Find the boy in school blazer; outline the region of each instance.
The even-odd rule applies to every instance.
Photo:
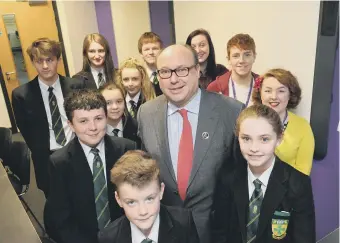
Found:
[[[74,79],[68,78],[58,74],[57,70],[61,59],[61,54],[62,50],[59,42],[45,38],[38,38],[28,47],[27,52],[38,74],[33,80],[16,88],[12,94],[12,101],[13,109],[17,125],[24,139],[32,153],[32,158],[35,172],[37,187],[44,192],[46,198],[49,193],[48,161],[50,154],[66,145],[73,138],[73,134],[67,123],[67,119],[63,105],[64,100],[72,91],[85,88],[84,82]]]
[[[147,153],[139,150],[129,151],[122,156],[117,162],[111,171],[111,180],[116,186],[115,196],[118,203],[125,211],[125,216],[118,219],[109,225],[99,233],[99,243],[113,243],[117,242],[132,243],[136,242],[149,243],[199,243],[198,234],[190,211],[186,209],[166,206],[160,204],[163,194],[164,188],[164,184],[160,182],[159,169],[155,160],[150,157]]]
[[[110,180],[110,170],[114,164],[126,151],[135,149],[136,144],[129,140],[123,138],[111,137],[106,134],[106,120],[107,112],[105,99],[97,90],[82,90],[75,93],[65,100],[65,108],[69,121],[70,126],[77,136],[66,146],[51,155],[49,167],[51,181],[50,186],[50,193],[47,199],[44,212],[44,219],[46,230],[50,237],[58,243],[97,243],[97,235],[100,229],[104,228],[110,222],[122,216],[123,212],[117,203],[114,197],[114,188]]]
[[[275,147],[280,144],[282,133],[282,126],[280,118],[274,110],[263,105],[257,105],[246,108],[239,116],[236,127],[236,132],[239,137],[241,151],[248,162],[248,166],[239,166],[235,171],[221,176],[216,193],[213,210],[213,243],[220,243],[272,243],[276,242],[287,243],[315,243],[315,218],[314,205],[310,178],[279,159],[274,155]],[[260,191],[256,187],[256,183],[252,181],[260,182]]]

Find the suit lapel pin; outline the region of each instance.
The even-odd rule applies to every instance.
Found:
[[[207,132],[203,132],[202,135],[203,140],[204,139],[208,139],[209,137],[209,133]]]

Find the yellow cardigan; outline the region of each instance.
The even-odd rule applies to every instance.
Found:
[[[286,130],[284,131],[283,140],[280,145],[276,148],[275,152],[278,157],[283,161],[289,164],[301,172],[307,175],[310,175],[312,164],[315,144],[314,140],[314,136],[311,128],[309,123],[303,118],[298,116],[291,112],[288,112],[289,121]]]

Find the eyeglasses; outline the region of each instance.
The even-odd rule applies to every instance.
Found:
[[[198,64],[195,64],[189,67],[182,67],[175,69],[163,69],[157,70],[158,75],[163,79],[167,79],[171,77],[174,72],[178,77],[184,77],[188,76],[190,69],[196,66]]]

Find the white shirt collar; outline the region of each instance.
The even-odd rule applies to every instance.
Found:
[[[108,135],[112,134],[113,129],[119,129],[121,133],[123,130],[123,122],[121,118],[120,120],[116,127],[114,127],[109,124],[107,124],[107,134],[110,134]]]
[[[267,188],[269,179],[275,163],[275,156],[270,167],[265,171],[258,177],[255,176],[250,169],[248,165],[247,171],[248,169],[248,181],[249,183],[253,183],[254,180],[259,179],[264,187]]]
[[[198,91],[196,93],[189,102],[188,104],[187,104],[183,107],[178,107],[170,102],[168,102],[168,116],[172,115],[173,114],[178,111],[178,110],[182,108],[185,109],[191,113],[197,114],[199,113],[199,109],[201,97],[201,89],[198,89]]]
[[[148,76],[150,80],[153,80],[153,75],[154,77],[153,73],[157,71],[157,69],[154,70],[150,69],[148,65],[146,64],[145,63],[145,68]]]
[[[98,77],[98,74],[101,73],[103,74],[103,79],[105,75],[104,74],[103,68],[98,68],[100,69],[94,68],[91,66],[90,68],[93,75],[93,76]]]
[[[135,96],[134,98],[131,98],[127,92],[126,99],[126,103],[129,103],[130,100],[133,100],[137,105],[141,92],[140,90]]]
[[[86,145],[79,140],[79,137],[78,139],[82,147],[86,157],[90,154],[92,147],[91,147],[87,145]],[[99,151],[100,153],[104,153],[105,155],[105,151],[104,138],[103,138],[96,147]]]
[[[51,87],[52,87],[56,90],[58,91],[61,90],[60,79],[59,80],[59,76],[58,74],[57,80],[50,86],[46,85],[39,77],[38,75],[38,79],[39,85],[41,90],[48,92],[48,88]]]
[[[141,243],[146,237],[139,229],[137,226],[130,222],[131,231],[132,243]],[[160,218],[159,214],[158,214],[154,222],[149,235],[147,238],[151,240],[152,240],[153,243],[158,243],[159,228],[160,222]]]

